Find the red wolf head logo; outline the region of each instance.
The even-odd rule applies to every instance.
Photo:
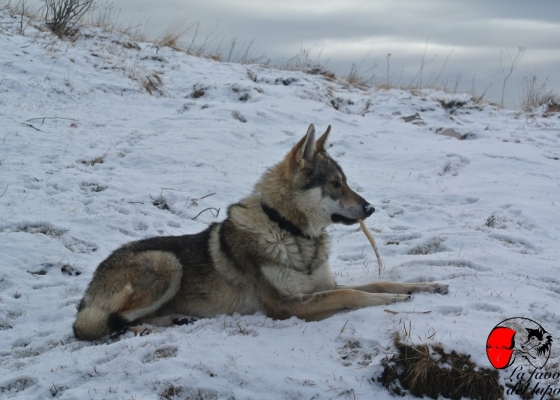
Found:
[[[487,355],[493,367],[497,369],[503,369],[512,365],[518,357],[524,359],[535,368],[542,368],[546,363],[550,355],[551,347],[553,341],[551,336],[541,325],[534,321],[526,318],[519,317],[507,319],[501,322],[493,328],[488,337],[486,347]]]

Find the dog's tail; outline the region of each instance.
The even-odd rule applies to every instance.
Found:
[[[110,312],[99,308],[85,307],[78,312],[76,320],[73,326],[73,330],[76,337],[81,340],[86,340],[93,341],[115,332],[121,331],[129,325],[129,321],[121,315],[115,312]]]

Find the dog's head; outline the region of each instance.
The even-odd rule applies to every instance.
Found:
[[[298,207],[306,214],[314,217],[318,225],[326,226],[331,223],[341,223],[350,225],[368,217],[375,211],[374,207],[358,194],[348,187],[346,176],[339,164],[328,155],[325,149],[331,127],[329,126],[325,132],[319,139],[315,141],[315,128],[311,123],[306,134],[291,151],[285,161],[285,166],[292,176],[292,183]]]

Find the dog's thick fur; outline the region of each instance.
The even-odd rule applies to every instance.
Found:
[[[330,128],[316,141],[313,124],[306,134],[282,161],[265,173],[250,196],[229,207],[227,217],[223,222],[213,224],[198,234],[173,237],[156,237],[126,244],[115,251],[99,265],[80,304],[73,328],[77,339],[95,340],[111,333],[127,329],[139,331],[138,325],[145,323],[166,326],[186,320],[181,317],[211,317],[221,314],[250,314],[260,311],[272,318],[283,319],[294,316],[307,320],[320,320],[342,310],[387,304],[407,300],[412,292],[447,293],[447,285],[435,283],[405,284],[381,282],[352,287],[339,286],[335,282],[328,263],[329,238],[324,229],[331,223],[352,224],[371,215],[375,210],[368,202],[349,188],[342,168],[324,151]]]

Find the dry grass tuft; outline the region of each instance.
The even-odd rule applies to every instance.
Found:
[[[183,394],[184,390],[182,387],[178,387],[171,385],[173,384],[168,384],[159,394],[159,399],[162,400],[172,400],[178,398]]]
[[[142,83],[142,85],[147,92],[151,95],[157,94],[158,95],[163,95],[162,85],[163,87],[163,81],[157,73],[153,73],[145,77]]]
[[[367,74],[361,71],[359,67],[355,64],[352,64],[351,69],[349,73],[345,79],[347,83],[360,89],[364,90],[373,85],[374,78],[367,76]]]
[[[169,32],[165,32],[157,41],[158,46],[165,47],[169,47],[178,50],[178,40],[183,36],[179,33]]]
[[[447,354],[440,344],[432,344],[410,345],[402,342],[398,333],[393,341],[397,353],[381,362],[384,368],[382,375],[376,379],[393,394],[404,396],[408,394],[417,397],[428,397],[434,399],[441,397],[457,400],[464,398],[480,400],[496,400],[504,398],[504,389],[499,382],[499,375],[496,370],[479,367],[470,359],[470,355],[453,352]]]
[[[99,156],[94,158],[90,160],[82,160],[81,163],[87,166],[93,166],[96,164],[103,164],[106,156],[108,155],[106,154]]]
[[[559,102],[553,104],[549,104],[547,108],[547,112],[551,112],[549,113],[556,112],[560,112],[560,101],[557,101]]]
[[[546,105],[548,106],[547,111],[550,111],[551,106],[556,105],[557,108],[560,103],[560,98],[555,94],[553,90],[547,89],[546,85],[548,78],[544,80],[544,82],[539,85],[537,82],[537,78],[533,73],[523,78],[522,83],[522,106],[531,108]]]
[[[181,15],[176,18],[169,27],[157,41],[156,40],[158,46],[174,48],[176,50],[180,50],[179,42],[181,38],[182,38],[198,24],[189,23],[189,19],[187,15]]]

